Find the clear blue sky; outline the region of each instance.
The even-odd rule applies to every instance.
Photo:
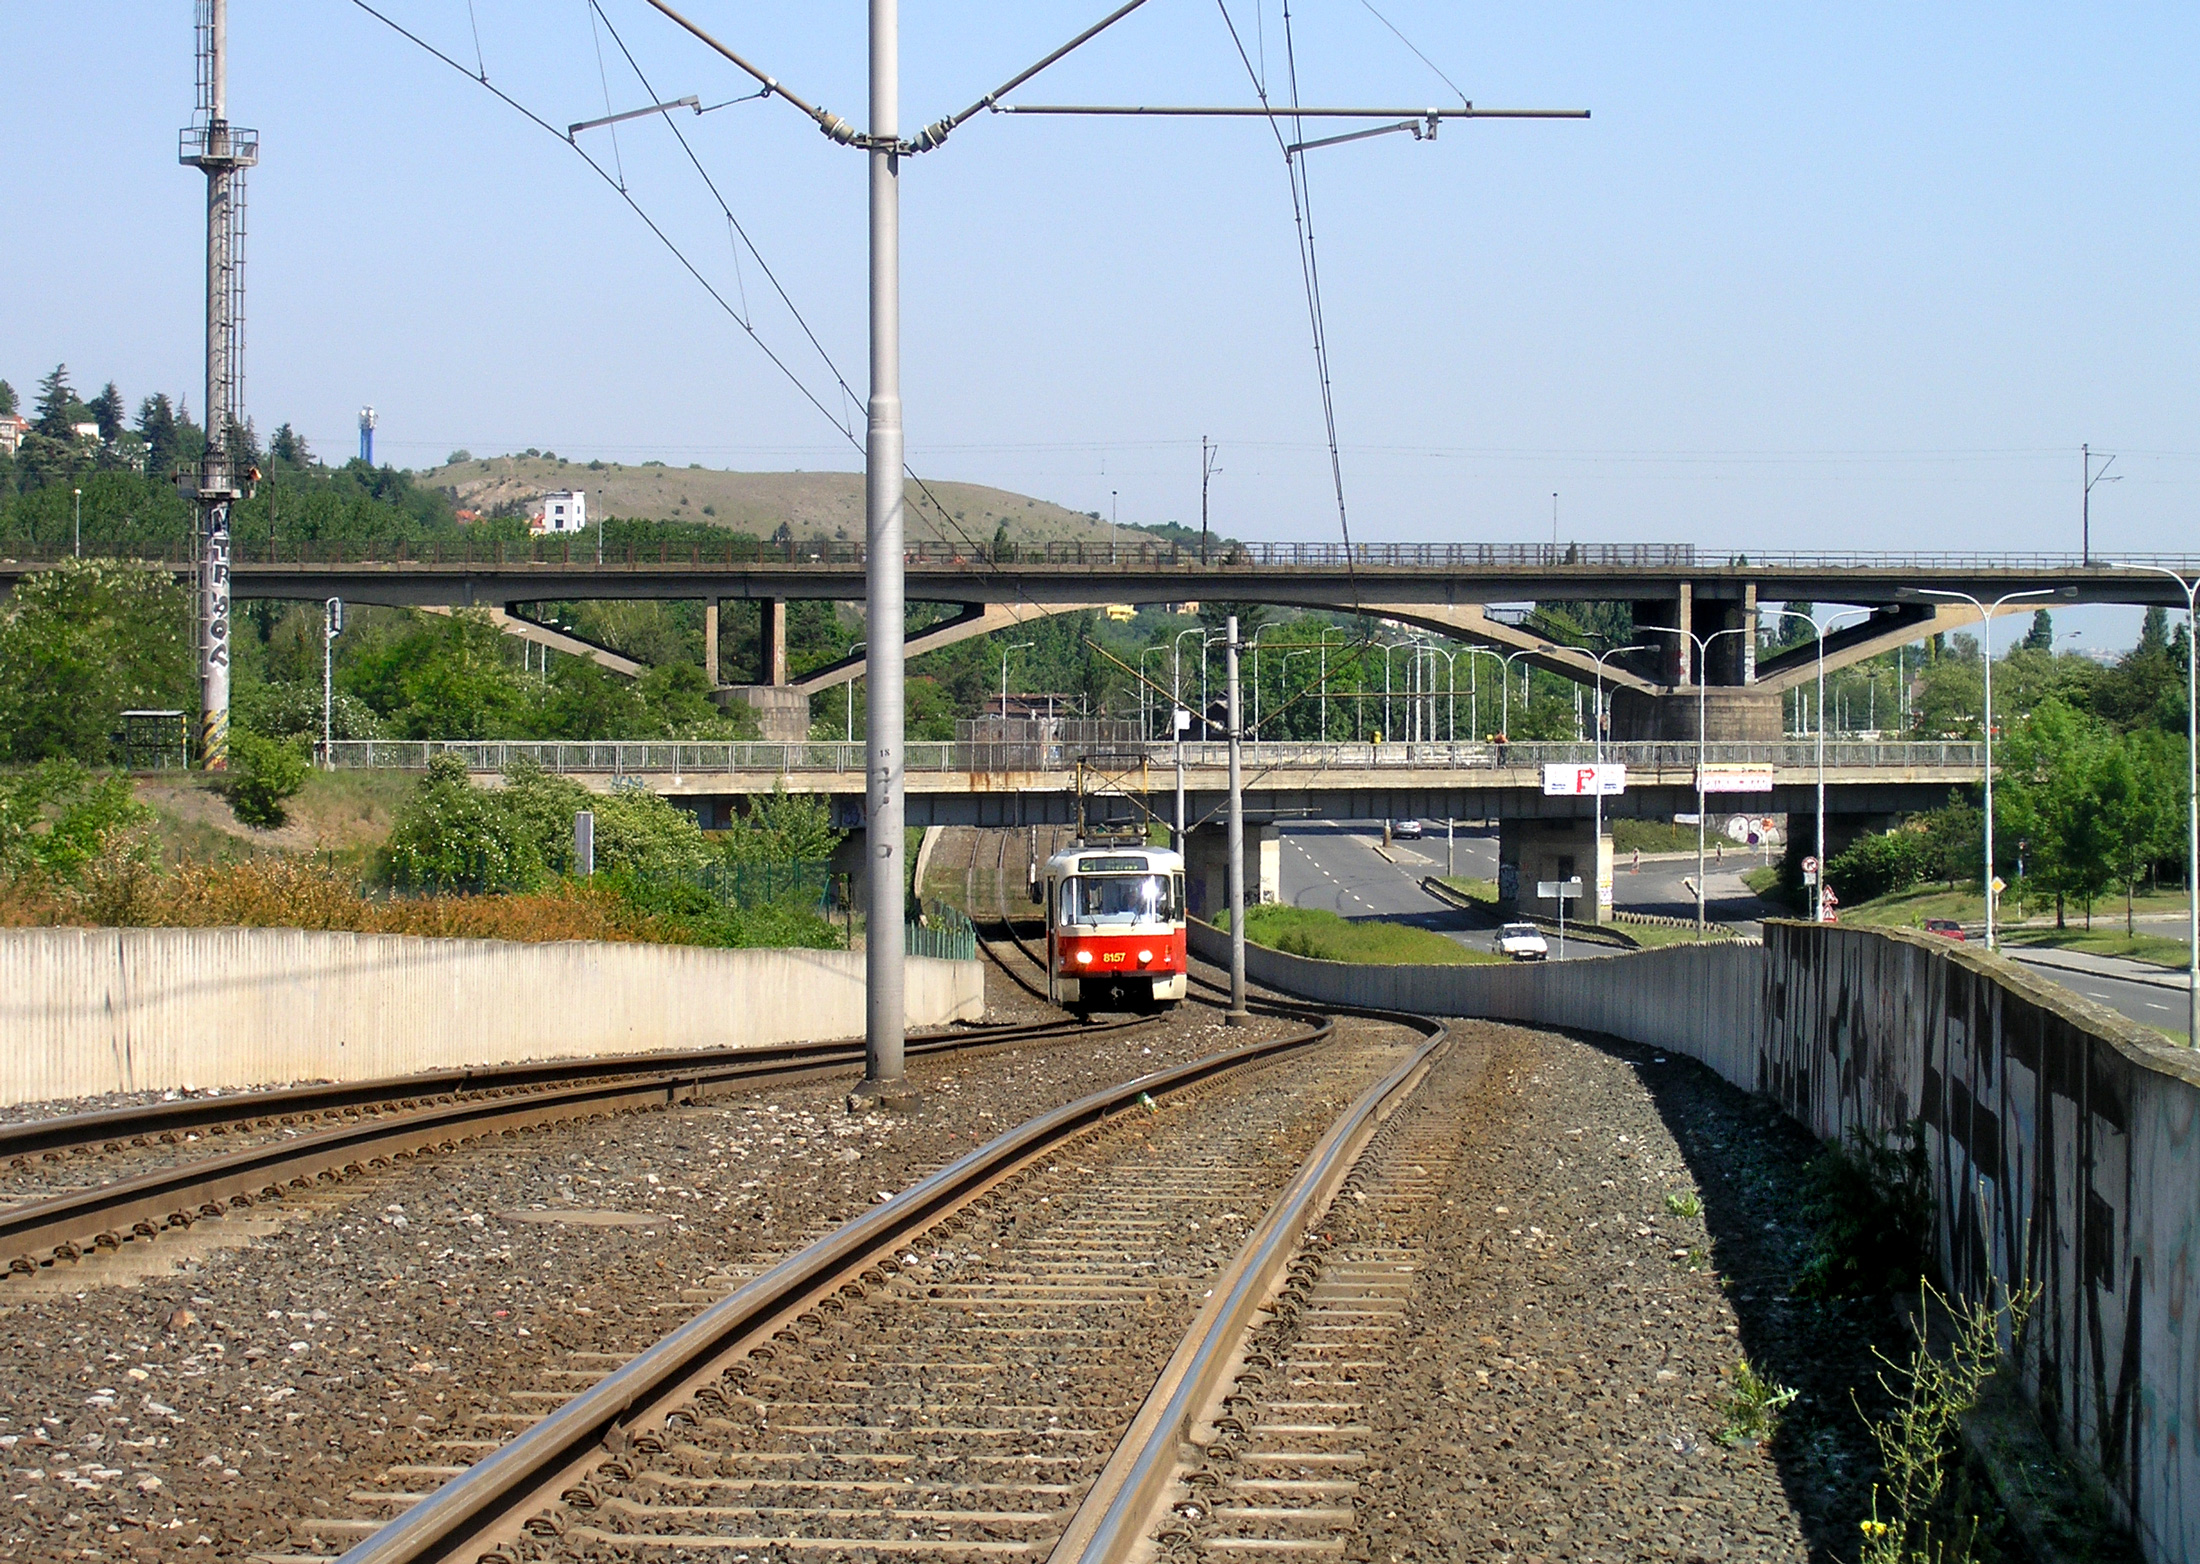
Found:
[[[2200,11],[2171,5],[1491,6],[1376,0],[1384,14],[1481,106],[1587,106],[1592,122],[1449,125],[1433,145],[1397,136],[1315,154],[1312,177],[1348,496],[1361,539],[1547,538],[1554,490],[1566,538],[1770,548],[2074,548],[2081,441],[2121,455],[2094,508],[2100,549],[2194,549],[2200,473],[2194,294]],[[571,151],[344,0],[233,0],[232,116],[264,136],[250,190],[248,404],[263,433],[289,418],[327,455],[347,451],[361,402],[381,409],[380,454],[422,466],[458,447],[762,468],[854,466],[855,454]],[[1337,528],[1282,161],[1264,125],[979,119],[905,170],[906,386],[911,457],[922,473],[1003,484],[1132,521],[1196,518],[1199,436],[1222,443],[1216,523],[1244,537],[1331,539]],[[111,376],[130,398],[199,380],[202,180],[172,150],[192,107],[190,6],[10,0],[0,18],[0,134],[13,155],[0,277],[0,372],[23,390],[59,359],[87,390]],[[776,101],[683,121],[704,165],[858,393],[864,389],[863,162]],[[383,9],[454,55],[488,76],[557,125],[645,102],[645,91],[581,0],[389,0]],[[1025,101],[1247,102],[1249,87],[1213,0],[1158,0],[1020,94]],[[1107,9],[1105,0],[905,4],[904,131],[964,104]],[[634,195],[837,412],[841,396],[750,259],[738,271],[723,217],[661,122],[621,127],[615,156]],[[864,6],[688,0],[684,9],[801,92],[860,121],[865,99]],[[1444,103],[1446,87],[1358,0],[1300,0],[1293,17],[1307,102]],[[660,94],[731,98],[748,84],[636,0],[603,4]],[[1279,6],[1230,1],[1276,92],[1286,91]],[[582,138],[612,164],[608,132]]]

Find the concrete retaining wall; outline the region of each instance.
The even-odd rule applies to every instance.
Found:
[[[55,929],[0,930],[0,1104],[126,1091],[254,1087],[303,1080],[357,1080],[447,1067],[682,1048],[752,1046],[859,1035],[864,1029],[864,957],[859,951],[723,950],[627,943],[531,943],[268,929]],[[908,1024],[927,1027],[983,1015],[984,983],[981,964],[909,958],[906,984]]]
[[[1312,999],[1590,1030],[1693,1055],[1742,1088],[1770,1095],[1822,1139],[1839,1140],[1853,1125],[1884,1133],[1922,1122],[1932,1166],[1943,1282],[1958,1296],[1983,1297],[1990,1279],[2028,1277],[2042,1288],[2023,1367],[2047,1428],[2100,1479],[2151,1561],[2200,1559],[2200,1056],[2001,960],[1942,939],[1897,932],[1769,924],[1765,946],[1677,947],[1594,960],[1512,967],[1367,967],[1312,961],[1249,945],[1249,978]],[[1208,960],[1228,960],[1225,936],[1195,925],[1193,948]]]

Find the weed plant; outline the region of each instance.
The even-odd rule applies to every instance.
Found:
[[[1722,1417],[1722,1426],[1712,1435],[1722,1446],[1768,1443],[1776,1436],[1783,1411],[1796,1400],[1800,1393],[1760,1374],[1746,1356],[1739,1359],[1731,1375],[1731,1388],[1714,1400],[1714,1407]]]
[[[2000,1339],[2005,1325],[2012,1343],[2019,1343],[2039,1290],[2033,1285],[2012,1292],[1994,1283],[1997,1294],[1954,1307],[1928,1283],[1921,1282],[1917,1342],[1906,1365],[1874,1350],[1881,1363],[1898,1377],[1899,1385],[1882,1372],[1878,1380],[1896,1406],[1890,1415],[1869,1425],[1881,1458],[1884,1484],[1874,1486],[1871,1516],[1860,1523],[1863,1539],[1860,1564],[1963,1564],[1978,1557],[1987,1527],[1948,1486],[1957,1462],[1957,1437],[1963,1417],[1976,1406],[1982,1389],[2001,1364]],[[1954,1340],[1945,1358],[1932,1351],[1927,1324],[1944,1311],[1951,1321]],[[1889,1512],[1881,1515],[1882,1494]]]

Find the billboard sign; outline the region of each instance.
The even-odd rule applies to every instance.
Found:
[[[1610,796],[1625,793],[1627,768],[1622,764],[1546,764],[1543,769],[1543,795],[1548,796]]]
[[[1770,764],[1728,763],[1711,763],[1698,766],[1698,787],[1707,794],[1770,793],[1774,786],[1774,769]]]

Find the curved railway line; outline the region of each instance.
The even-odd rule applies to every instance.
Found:
[[[316,1530],[322,1543],[355,1539],[343,1564],[584,1558],[876,1557],[1122,1559],[1157,1528],[1181,1533],[1169,1505],[1215,1479],[1180,1458],[1193,1423],[1235,1430],[1265,1357],[1243,1357],[1255,1332],[1300,1316],[1306,1298],[1392,1299],[1399,1254],[1351,1255],[1343,1272],[1305,1251],[1306,1235],[1375,1146],[1380,1158],[1415,1157],[1410,1173],[1371,1175],[1427,1191],[1435,1153],[1384,1128],[1427,1073],[1449,1033],[1430,1018],[1366,1012],[1348,1022],[1273,1003],[1262,1008],[1303,1023],[1285,1035],[1119,1084],[1024,1123],[737,1287],[648,1351],[613,1369],[486,1457],[464,1467],[404,1467],[350,1497],[362,1514]],[[1004,933],[984,946],[1003,974],[1040,998],[1039,966],[1001,895]],[[1299,1496],[1331,1488],[1257,1474]],[[1353,1432],[1341,1410],[1329,1443]]]
[[[864,1051],[860,1039],[817,1043],[543,1063],[204,1098],[33,1121],[0,1130],[0,1157],[15,1171],[97,1172],[116,1161],[153,1165],[94,1183],[41,1191],[0,1209],[0,1264],[16,1275],[76,1260],[90,1249],[112,1250],[270,1199],[490,1137],[516,1135],[532,1127],[703,1101],[728,1092],[860,1068]],[[920,1035],[907,1044],[912,1057],[1010,1046],[1090,1032],[1073,1020],[1046,1021]]]

